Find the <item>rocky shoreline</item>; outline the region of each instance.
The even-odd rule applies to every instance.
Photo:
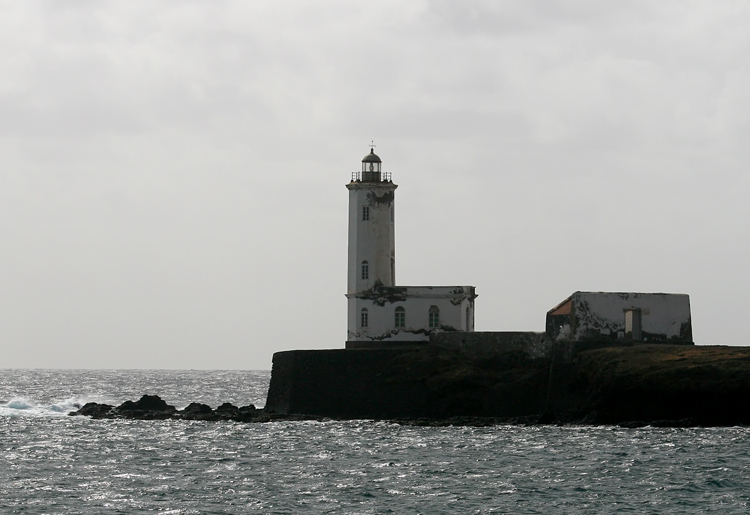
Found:
[[[203,403],[191,403],[181,411],[168,404],[157,395],[144,395],[137,401],[127,401],[118,406],[92,402],[67,415],[72,416],[87,416],[93,419],[164,420],[211,421],[209,422],[228,421],[247,423],[260,423],[290,421],[311,421],[352,420],[310,415],[275,413],[256,408],[252,405],[238,407],[226,402],[215,409]],[[443,427],[452,426],[485,427],[504,425],[522,425],[526,426],[547,425],[613,425],[624,428],[639,428],[643,427],[672,428],[700,427],[705,425],[693,419],[641,421],[637,420],[611,424],[582,420],[559,421],[549,415],[540,416],[512,417],[460,416],[445,418],[401,418],[386,420],[388,422],[406,426],[423,427]]]
[[[107,404],[90,402],[85,404],[76,411],[70,412],[68,416],[88,416],[94,419],[164,420],[189,420],[250,422],[254,423],[287,420],[321,420],[325,417],[288,414],[269,413],[252,405],[238,407],[226,402],[215,409],[205,404],[192,402],[182,410],[178,410],[173,406],[168,404],[157,395],[144,395],[137,401],[127,401],[117,406]]]
[[[118,406],[93,402],[87,403],[75,411],[68,413],[69,416],[87,416],[93,419],[161,420],[220,421],[228,421],[248,423],[258,423],[288,421],[302,421],[351,420],[311,415],[275,413],[256,408],[252,405],[238,407],[226,402],[215,409],[205,404],[192,402],[181,411],[168,404],[157,395],[144,395],[137,401],[126,401]],[[425,418],[388,420],[389,422],[412,426],[469,426],[482,427],[507,424],[521,424],[532,425],[539,422],[530,418],[471,417],[471,416],[434,419]]]

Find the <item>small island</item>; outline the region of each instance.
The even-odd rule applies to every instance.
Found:
[[[276,354],[268,404],[263,410],[250,406],[236,407],[226,403],[214,409],[204,404],[192,403],[181,411],[152,395],[116,406],[88,403],[72,414],[96,418],[166,419],[249,422],[269,422],[289,420],[374,419],[413,425],[577,424],[671,427],[750,425],[750,347],[636,344],[580,351],[572,362],[556,364],[552,358],[534,358],[523,352],[511,351],[492,357],[471,357],[454,350],[429,345],[412,349],[292,351]],[[327,374],[336,368],[337,376]]]
[[[274,354],[271,383],[265,408],[221,406],[215,409],[194,402],[181,411],[147,395],[137,402],[129,401],[117,407],[88,403],[75,413],[100,418],[163,418],[257,422],[313,418],[390,420],[419,425],[523,423],[619,424],[629,426],[705,426],[750,424],[750,347],[694,346],[689,296],[681,293],[575,292],[546,313],[545,332],[476,332],[474,326],[476,290],[474,286],[398,286],[395,277],[395,192],[397,187],[372,147],[349,182],[349,227],[347,285],[347,340],[344,349],[284,351]]]

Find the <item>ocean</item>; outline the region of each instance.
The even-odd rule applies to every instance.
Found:
[[[154,393],[180,409],[195,400],[215,407],[224,402],[263,406],[270,377],[269,371],[41,370],[0,370],[0,514],[258,514],[427,514],[710,513],[747,513],[750,500],[750,429],[743,427],[678,429],[575,426],[416,427],[373,421],[280,422],[257,424],[226,422],[98,420],[66,416],[76,405],[91,401],[116,404]]]

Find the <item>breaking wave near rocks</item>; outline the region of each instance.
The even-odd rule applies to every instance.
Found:
[[[13,398],[7,401],[0,400],[0,416],[58,416],[67,414],[78,409],[90,400],[87,399],[75,398],[69,398],[64,400],[51,403],[40,403],[24,398]]]

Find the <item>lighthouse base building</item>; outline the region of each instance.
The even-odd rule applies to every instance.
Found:
[[[352,180],[347,186],[349,193],[349,240],[348,263],[348,323],[347,348],[398,345],[407,342],[429,341],[431,334],[448,331],[472,332],[474,328],[474,301],[476,295],[474,286],[395,286],[395,191],[397,187],[392,181],[390,173],[381,171],[382,160],[372,150],[362,161],[362,171],[352,173]]]
[[[474,328],[474,310],[475,288],[471,286],[411,286],[393,287],[379,286],[367,292],[348,294],[348,337],[347,346],[351,348],[362,347],[354,342],[398,342],[429,341],[431,334],[444,331],[455,331],[472,332]]]

